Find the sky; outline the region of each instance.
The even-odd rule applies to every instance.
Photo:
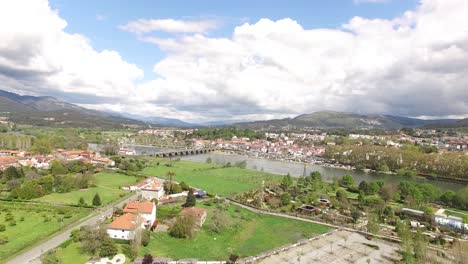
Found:
[[[468,117],[468,0],[362,0],[223,1],[213,0],[174,1],[128,0],[1,0],[0,8],[0,89],[23,94],[53,96],[88,108],[130,115],[176,118],[192,122],[227,120],[254,120],[289,117],[324,110],[345,111],[366,114],[389,114],[423,118]]]

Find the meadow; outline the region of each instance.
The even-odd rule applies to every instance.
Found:
[[[0,263],[8,257],[22,249],[32,245],[38,241],[62,229],[69,224],[91,213],[91,209],[70,207],[60,207],[45,205],[33,204],[18,202],[12,202],[0,201],[0,230],[2,230],[1,226],[5,227],[5,231],[0,231],[0,240],[8,239],[8,243],[0,244]]]
[[[234,167],[222,167],[217,165],[187,161],[171,161],[163,159],[158,161],[160,165],[155,165],[145,168],[142,173],[162,178],[169,179],[168,172],[174,172],[175,174],[172,179],[177,182],[184,182],[190,185],[204,190],[213,195],[217,194],[226,196],[259,188],[262,186],[262,181],[266,185],[279,183],[282,179],[282,176],[268,173]],[[166,165],[173,164],[170,166]]]
[[[203,207],[208,209],[208,216],[206,221],[202,228],[190,239],[184,239],[174,238],[170,236],[165,232],[152,234],[152,238],[148,246],[141,249],[140,256],[148,253],[158,257],[168,257],[175,260],[187,258],[195,258],[201,260],[227,260],[232,253],[242,257],[252,256],[271,249],[306,238],[329,231],[331,228],[322,225],[255,213],[233,205],[228,205],[226,210],[228,217],[227,221],[231,223],[229,228],[220,233],[211,232],[209,228],[212,220],[211,217],[216,211],[217,205],[207,205],[198,203],[197,207]],[[173,208],[165,211],[174,211]]]
[[[78,190],[66,193],[53,193],[33,200],[56,204],[61,204],[76,205],[79,201],[80,197],[83,197],[87,205],[91,205],[94,196],[97,192],[101,199],[103,206],[110,203],[129,193],[129,191],[122,190],[121,187],[128,184],[132,184],[138,181],[136,177],[124,175],[123,174],[108,172],[95,173],[95,187],[91,187],[86,189]]]

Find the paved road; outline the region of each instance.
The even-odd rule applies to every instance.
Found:
[[[137,198],[139,194],[137,193],[132,194],[132,195],[116,204],[111,204],[105,207],[100,209],[89,216],[85,217],[79,224],[69,227],[64,231],[55,235],[48,240],[43,242],[36,246],[8,261],[7,264],[32,264],[41,263],[40,258],[41,254],[47,251],[56,247],[62,243],[70,237],[71,231],[78,228],[82,226],[96,226],[100,221],[100,217],[104,215],[109,215],[113,213],[113,208],[116,206],[121,206],[126,203]]]

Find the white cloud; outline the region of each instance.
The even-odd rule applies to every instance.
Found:
[[[147,33],[155,31],[159,31],[173,33],[205,33],[210,30],[214,29],[218,27],[220,23],[215,20],[185,20],[163,19],[137,19],[139,20],[132,21],[124,25],[119,26],[120,29],[134,33]]]
[[[235,28],[233,35],[229,38],[213,38],[197,34],[168,39],[152,38],[144,39],[158,45],[169,56],[155,65],[154,70],[161,78],[138,86],[138,96],[160,105],[168,103],[179,110],[193,109],[213,118],[241,118],[254,115],[292,115],[327,109],[351,111],[366,113],[388,113],[415,116],[421,115],[430,116],[463,115],[468,114],[468,47],[468,2],[461,0],[424,0],[418,8],[392,20],[354,17],[340,29],[305,29],[291,18],[274,21],[263,19],[254,24],[244,24]]]
[[[67,25],[66,21],[60,18],[56,10],[52,10],[46,0],[29,1],[25,0],[1,1],[0,8],[0,68],[0,80],[4,89],[19,91],[35,94],[52,93],[66,95],[91,95],[95,97],[120,98],[132,95],[135,91],[135,81],[143,77],[143,72],[135,65],[124,61],[118,53],[110,50],[96,51],[84,36],[77,34],[69,34],[64,31]]]
[[[138,67],[127,62],[115,51],[96,51],[83,35],[65,33],[66,23],[45,1],[1,1],[0,11],[0,88],[39,94],[55,95],[92,108],[184,119],[191,121],[278,118],[327,109],[365,113],[385,113],[413,116],[465,116],[468,112],[468,17],[468,2],[463,0],[423,0],[417,8],[391,20],[355,17],[337,29],[306,29],[292,19],[271,20],[262,19],[253,24],[246,23],[235,28],[231,36],[222,38],[209,37],[203,33],[211,28],[199,27],[166,26],[134,28],[134,32],[141,32],[140,39],[157,44],[168,56],[155,64],[154,70],[160,78],[137,84],[143,73]],[[187,33],[170,38],[155,38],[144,33],[154,30]]]

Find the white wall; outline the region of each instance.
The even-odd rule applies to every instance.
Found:
[[[134,231],[117,229],[112,229],[108,228],[107,231],[108,235],[112,238],[118,239],[131,240],[134,238]]]

